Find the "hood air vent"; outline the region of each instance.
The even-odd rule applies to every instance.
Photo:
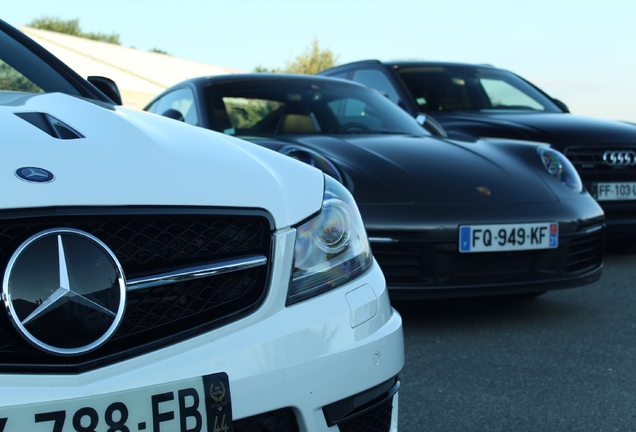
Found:
[[[54,138],[66,140],[73,139],[83,138],[85,137],[61,121],[50,115],[45,113],[30,112],[28,113],[16,113],[16,115]]]

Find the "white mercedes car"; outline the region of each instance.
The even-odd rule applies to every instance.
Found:
[[[334,180],[301,162],[240,140],[150,114],[123,109],[96,88],[117,97],[116,88],[103,79],[83,80],[51,55],[14,28],[0,21],[0,115],[2,154],[0,161],[0,270],[2,277],[0,323],[0,432],[169,431],[189,432],[298,431],[382,432],[397,431],[398,375],[404,363],[402,321],[390,304],[383,274],[372,256],[358,209],[349,192]]]

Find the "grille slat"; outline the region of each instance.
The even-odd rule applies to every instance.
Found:
[[[564,153],[576,168],[584,182],[632,182],[636,181],[636,166],[622,167],[615,167],[607,165],[603,160],[603,154],[608,150],[629,150],[636,151],[636,144],[631,146],[621,145],[611,145],[600,147],[588,147],[570,146],[565,149]]]
[[[465,254],[459,253],[457,243],[440,243],[405,239],[392,243],[377,243],[372,245],[373,254],[385,274],[388,286],[396,288],[404,287],[443,288],[447,286],[462,287],[469,287],[476,284],[501,283],[507,281],[516,281],[539,282],[543,279],[553,280],[555,276],[563,275],[568,276],[584,273],[601,265],[604,242],[604,229],[599,229],[589,233],[579,233],[562,237],[558,248],[552,249],[506,252],[472,253]],[[390,237],[400,238],[397,234]]]
[[[603,230],[598,230],[583,237],[571,239],[568,244],[563,263],[563,272],[566,274],[580,273],[599,266],[602,262],[605,239]]]

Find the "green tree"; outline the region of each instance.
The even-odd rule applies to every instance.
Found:
[[[0,61],[0,90],[5,91],[31,92],[36,93],[42,92],[42,89],[40,88],[3,61]]]
[[[316,74],[321,71],[332,67],[336,65],[339,56],[334,54],[331,50],[327,48],[321,51],[318,39],[315,37],[310,46],[305,53],[298,56],[292,61],[286,63],[286,67],[283,69],[278,68],[268,69],[259,65],[254,70],[254,72],[286,73],[305,74]]]
[[[284,70],[279,68],[275,68],[269,69],[260,65],[256,67],[255,67],[253,71],[253,72],[260,73],[282,73],[286,72]]]
[[[300,74],[315,74],[336,65],[339,56],[334,54],[331,50],[327,48],[323,50],[320,49],[318,38],[314,38],[311,45],[305,53],[300,55],[294,60],[286,64],[286,72]]]
[[[152,52],[167,55],[171,55],[166,51],[158,48],[153,48],[148,51]]]
[[[107,34],[99,32],[85,32],[81,30],[79,23],[79,19],[64,20],[57,17],[49,16],[44,16],[44,17],[32,20],[27,26],[39,29],[47,30],[85,38],[93,40],[105,42],[118,45],[121,45],[120,35],[115,33]]]
[[[95,33],[93,32],[88,32],[80,34],[80,36],[88,39],[105,42],[117,45],[121,45],[120,36],[121,35],[113,33],[109,34],[105,34],[100,32]]]

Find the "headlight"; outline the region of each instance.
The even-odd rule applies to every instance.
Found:
[[[316,217],[297,228],[292,277],[287,299],[287,305],[301,301],[343,285],[361,274],[371,266],[372,256],[363,223],[354,199],[344,186],[329,176],[325,176],[325,190],[321,212]]]
[[[583,189],[582,181],[576,170],[570,161],[563,154],[558,151],[548,147],[537,147],[536,151],[548,172],[553,176],[560,180],[565,185],[577,192],[581,192]]]

